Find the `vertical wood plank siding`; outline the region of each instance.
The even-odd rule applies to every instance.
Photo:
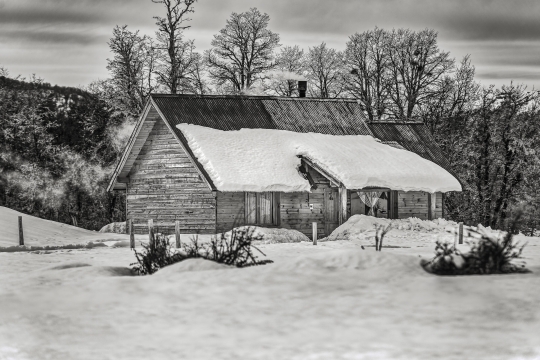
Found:
[[[411,217],[416,217],[423,220],[428,220],[429,208],[429,193],[415,191],[407,192],[399,191],[397,196],[398,200],[398,219],[405,219]],[[435,204],[435,212],[433,218],[434,219],[442,217],[442,197],[441,193],[437,193]]]
[[[324,199],[324,194],[325,190],[331,187],[329,181],[313,169],[309,169],[310,174],[314,182],[317,186],[317,189],[313,189],[311,193],[281,193],[281,227],[298,230],[310,238],[312,237],[312,223],[317,221],[317,229],[318,237],[321,238],[330,235],[325,232],[324,213],[325,206]],[[310,209],[310,204],[313,204],[313,210]]]
[[[158,119],[149,135],[140,152],[129,175],[129,184],[127,192],[127,219],[133,219],[135,232],[139,234],[147,233],[147,221],[153,218],[157,233],[174,234],[175,221],[180,221],[180,233],[215,233],[216,223],[216,201],[212,192],[200,177],[187,155],[162,120]]]
[[[279,193],[280,215],[280,227],[284,228],[295,229],[305,234],[311,239],[312,234],[312,223],[317,221],[318,227],[318,236],[322,237],[326,236],[324,222],[324,189],[330,188],[330,182],[325,178],[314,170],[310,169],[310,173],[314,181],[318,188],[309,193],[305,192]],[[245,225],[245,193],[241,192],[217,192],[217,230],[221,232],[230,230],[234,226],[240,226]],[[313,204],[313,209],[310,209],[310,204]]]

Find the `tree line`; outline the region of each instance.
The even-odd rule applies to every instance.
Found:
[[[322,98],[354,98],[362,106],[368,121],[423,121],[447,155],[452,168],[466,187],[464,192],[449,194],[446,203],[447,217],[473,225],[479,223],[501,229],[509,216],[518,206],[527,208],[522,230],[533,234],[538,226],[537,216],[540,200],[535,184],[539,174],[538,149],[539,128],[538,93],[512,83],[500,88],[481,86],[475,79],[475,69],[469,56],[457,61],[439,47],[435,30],[383,29],[378,28],[350,35],[343,51],[334,50],[325,43],[303,49],[298,46],[281,46],[279,34],[270,30],[270,16],[253,7],[242,13],[232,13],[221,30],[212,38],[210,50],[196,52],[195,41],[188,39],[190,15],[195,11],[196,0],[150,0],[160,6],[163,16],[156,16],[156,36],[143,35],[125,25],[115,27],[108,43],[111,55],[107,60],[108,78],[94,82],[81,92],[44,88],[41,80],[32,79],[24,83],[35,88],[23,90],[7,84],[7,71],[0,69],[4,82],[0,95],[18,105],[1,105],[3,143],[1,165],[4,194],[15,194],[14,169],[21,173],[32,170],[39,181],[50,178],[58,187],[60,176],[63,188],[74,188],[67,178],[79,186],[71,197],[56,201],[56,219],[81,225],[83,203],[94,203],[89,207],[100,221],[82,223],[84,227],[97,228],[99,222],[122,220],[123,202],[121,194],[104,194],[104,188],[132,125],[144,106],[150,93],[298,96],[297,80],[308,80],[308,96]],[[55,211],[36,210],[32,207],[54,208],[49,201],[42,201],[38,207],[30,191],[17,192],[20,203],[12,203],[17,196],[4,196],[0,202],[31,213],[37,211],[41,217],[52,218]],[[92,176],[92,186],[82,185],[85,168],[99,167],[102,176]],[[77,171],[75,164],[85,164]],[[13,124],[20,124],[19,133]]]

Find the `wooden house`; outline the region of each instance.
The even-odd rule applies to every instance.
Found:
[[[147,221],[152,218],[159,231],[173,233],[175,221],[180,221],[182,233],[213,233],[230,230],[234,226],[251,224],[255,225],[296,229],[310,236],[313,222],[317,222],[319,235],[326,236],[352,215],[363,214],[381,217],[433,219],[444,216],[443,192],[404,191],[378,186],[359,189],[349,189],[324,167],[308,158],[301,158],[298,176],[303,176],[310,185],[308,191],[223,191],[215,184],[207,168],[199,159],[179,125],[192,124],[207,128],[228,131],[244,129],[269,129],[300,133],[313,133],[339,136],[354,135],[368,135],[387,145],[412,152],[446,170],[448,175],[457,181],[440,149],[424,124],[412,122],[367,122],[360,105],[354,100],[342,99],[329,99],[228,96],[162,95],[156,94],[151,96],[137,124],[111,180],[108,190],[125,191],[127,196],[127,219],[133,219],[136,233],[147,233]],[[459,185],[451,190],[461,190]]]

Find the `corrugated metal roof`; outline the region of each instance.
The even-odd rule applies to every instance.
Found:
[[[336,135],[373,135],[364,121],[364,116],[359,104],[352,100],[334,100],[303,98],[295,98],[228,96],[161,95],[157,94],[151,97],[173,127],[181,123],[188,123],[223,130],[238,130],[242,128],[262,128],[286,130],[298,132],[313,132]]]
[[[399,122],[393,121],[368,123],[360,105],[355,100],[341,99],[288,98],[257,96],[212,96],[152,94],[152,100],[183,142],[185,141],[183,134],[175,126],[181,123],[193,124],[221,130],[238,130],[244,128],[260,128],[286,130],[298,132],[312,132],[335,135],[371,135],[383,142],[397,143],[406,149],[434,162],[448,171],[457,178],[446,158],[425,125],[418,122]]]
[[[456,174],[452,169],[444,154],[436,142],[433,136],[425,124],[416,122],[403,122],[399,123],[395,122],[370,122],[368,125],[374,136],[379,139],[384,143],[391,142],[396,142],[401,145],[404,149],[415,153],[441,166],[459,180]]]

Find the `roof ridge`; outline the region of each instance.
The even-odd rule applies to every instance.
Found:
[[[173,94],[157,93],[153,93],[149,95],[153,97],[186,98],[216,99],[232,99],[255,100],[267,100],[290,101],[310,101],[333,102],[346,102],[357,103],[357,99],[347,98],[321,98],[307,97],[303,98],[295,97],[275,96],[267,95],[223,95],[213,94],[209,95],[191,94]]]

